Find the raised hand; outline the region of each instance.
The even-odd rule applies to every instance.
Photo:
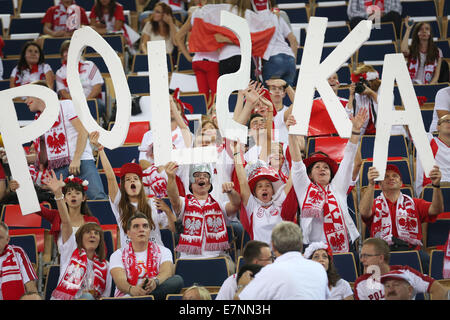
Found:
[[[429,177],[432,183],[432,185],[436,186],[440,186],[440,182],[441,180],[442,174],[438,166],[435,165],[431,171],[430,170]]]
[[[234,183],[232,182],[226,182],[222,184],[222,192],[225,193],[231,193],[234,189]]]
[[[52,171],[51,169],[51,173],[46,175],[43,181],[43,182],[49,189],[51,191],[56,195],[54,196],[58,196],[62,194],[62,189],[65,185],[62,174],[60,174],[60,178],[58,179],[53,169]]]
[[[89,134],[89,139],[92,145],[93,145],[98,148],[101,148],[102,146],[98,141],[100,135],[98,131],[94,131]]]
[[[368,178],[369,185],[375,185],[375,179],[379,177],[379,173],[377,169],[374,167],[370,167],[367,174]]]
[[[364,108],[361,108],[355,116],[351,116],[350,119],[352,123],[352,131],[359,132],[367,119],[368,119],[368,110]]]
[[[169,179],[170,178],[175,178],[176,172],[178,168],[178,164],[175,162],[168,162],[165,166],[165,171]]]

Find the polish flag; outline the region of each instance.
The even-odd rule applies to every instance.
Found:
[[[239,45],[239,41],[236,35],[228,28],[220,26],[220,11],[230,11],[230,4],[218,4],[216,5],[207,5],[195,11],[192,17],[193,21],[191,33],[189,40],[189,48],[190,52],[206,52],[215,51],[223,47],[226,43],[220,43],[216,41],[214,34],[219,33],[229,38],[235,45]],[[275,31],[275,27],[272,18],[273,13],[269,11],[262,11],[258,13],[246,9],[245,18],[248,23],[251,35],[252,47],[252,56],[263,57],[269,43]]]

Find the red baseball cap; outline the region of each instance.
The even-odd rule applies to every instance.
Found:
[[[402,180],[402,176],[399,169],[396,165],[391,164],[387,164],[386,169],[386,171],[391,170],[389,171],[393,171],[399,175]]]
[[[119,177],[123,177],[124,176],[128,173],[134,173],[138,175],[141,179],[143,176],[143,171],[140,165],[136,163],[127,163],[123,165],[122,166],[120,170]]]

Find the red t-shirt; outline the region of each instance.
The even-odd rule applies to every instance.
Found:
[[[51,23],[51,29],[54,30],[55,26],[61,26],[60,17],[60,15],[67,15],[67,11],[65,14],[59,11],[60,6],[56,5],[51,7],[47,10],[45,15],[41,21],[42,24],[49,23]],[[81,25],[89,25],[89,20],[86,14],[86,12],[84,8],[80,7],[81,23]],[[65,21],[63,24],[65,25]]]
[[[113,19],[109,21],[105,21],[105,22],[107,25],[107,26],[111,23],[113,27],[114,26],[114,22],[118,20],[121,21],[125,22],[125,18],[122,5],[118,3],[116,3],[116,7],[114,13]],[[95,11],[95,6],[93,6],[91,10],[89,18],[91,21],[98,18]],[[108,28],[108,31],[112,31],[114,30],[109,30]]]
[[[438,216],[430,216],[428,213],[429,207],[431,206],[431,202],[426,201],[422,199],[417,198],[413,198],[414,203],[415,207],[415,214],[420,224],[427,222],[435,222]],[[392,234],[394,237],[398,237],[397,227],[396,222],[396,212],[397,202],[392,202],[388,199],[386,199],[389,208],[392,226]],[[372,222],[375,215],[375,204],[372,207],[372,214],[370,218],[363,218],[363,220],[369,230],[371,229]],[[419,240],[421,240],[423,235],[422,234],[422,228],[419,226],[418,230]]]

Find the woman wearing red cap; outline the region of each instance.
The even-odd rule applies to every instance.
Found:
[[[117,182],[115,173],[104,151],[104,147],[98,143],[99,132],[91,132],[90,137],[91,143],[98,148],[101,161],[107,178],[109,197],[112,209],[114,213],[120,232],[121,247],[125,247],[128,243],[129,239],[126,233],[127,229],[126,227],[128,219],[137,211],[143,212],[148,218],[151,225],[150,239],[160,245],[163,245],[160,232],[160,226],[166,227],[172,231],[176,231],[174,225],[176,217],[162,199],[154,198],[148,198],[145,193],[142,181],[143,173],[141,166],[136,163],[127,163],[122,166],[120,170],[120,187]]]
[[[349,252],[351,243],[359,237],[359,233],[348,211],[347,202],[347,192],[352,179],[352,167],[357,150],[361,127],[367,118],[367,110],[361,109],[355,117],[351,117],[352,127],[351,137],[344,151],[344,156],[340,166],[332,159],[322,153],[316,153],[303,161],[294,135],[289,135],[290,151],[293,163],[291,170],[292,180],[301,211],[300,222],[303,233],[303,243],[307,245],[319,241],[327,243],[334,252]]]

